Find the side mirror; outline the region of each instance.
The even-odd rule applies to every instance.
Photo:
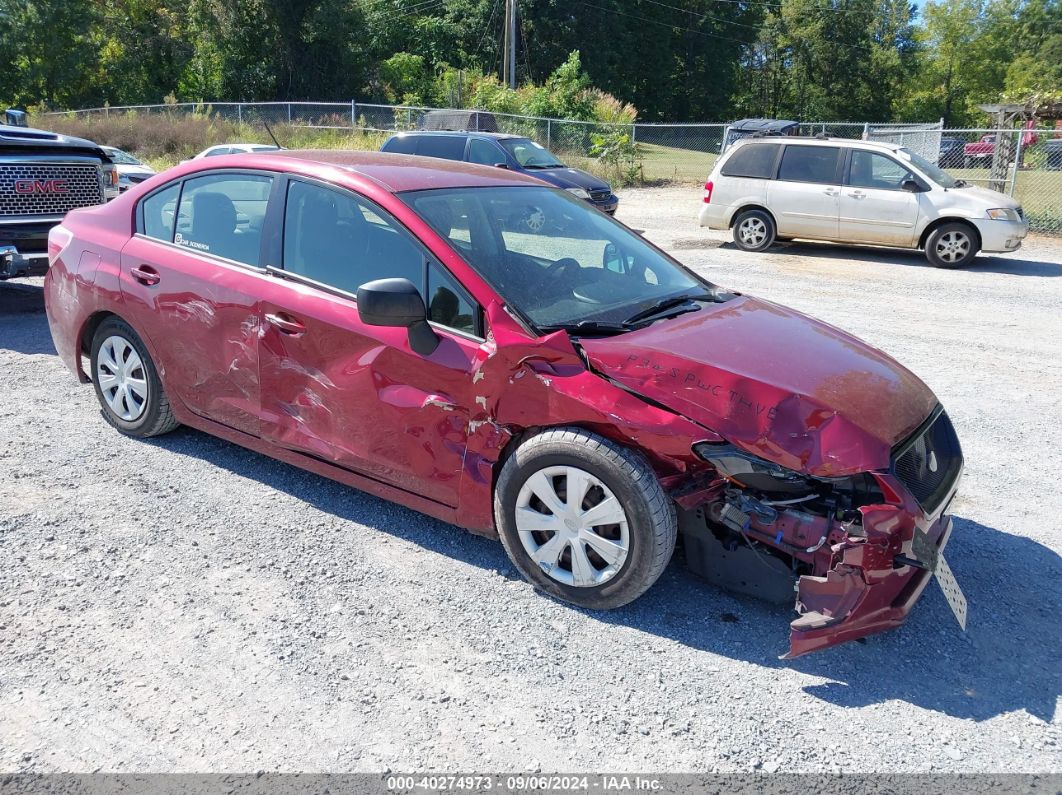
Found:
[[[913,179],[907,179],[902,182],[900,186],[902,190],[914,193],[923,192],[923,187],[919,182]]]
[[[623,260],[615,244],[611,243],[605,244],[602,255],[602,267],[619,273],[623,273]]]
[[[357,292],[358,313],[364,323],[375,326],[407,328],[410,346],[416,353],[426,356],[432,354],[438,346],[440,340],[427,321],[427,311],[422,297],[413,283],[405,278],[391,278],[372,281],[362,285]]]

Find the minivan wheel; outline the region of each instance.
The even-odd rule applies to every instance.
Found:
[[[97,329],[91,344],[90,363],[92,380],[105,419],[121,433],[134,437],[151,437],[171,431],[178,426],[152,360],[139,336],[126,322],[116,317],[105,320]]]
[[[674,507],[644,457],[595,434],[576,428],[559,428],[543,432],[523,442],[504,464],[496,485],[494,502],[495,520],[504,547],[517,570],[537,588],[557,598],[590,609],[612,609],[637,599],[661,576],[673,552],[678,531]]]
[[[930,263],[937,267],[950,269],[962,267],[973,260],[978,250],[976,236],[970,227],[962,223],[947,223],[938,227],[931,232],[926,241],[925,254]]]
[[[737,246],[743,250],[750,251],[762,251],[769,247],[775,241],[775,223],[769,214],[761,210],[748,210],[741,213],[735,220],[733,226],[733,237]]]

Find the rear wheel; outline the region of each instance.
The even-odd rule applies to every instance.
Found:
[[[504,546],[517,570],[536,587],[556,597],[589,609],[609,609],[625,605],[640,596],[659,578],[674,551],[677,529],[674,508],[643,456],[578,427],[548,430],[524,442],[503,466],[495,491],[495,519]]]
[[[957,222],[943,224],[932,231],[926,240],[925,253],[930,263],[939,268],[953,269],[965,266],[973,260],[979,248],[974,230],[966,224]]]
[[[152,360],[139,336],[126,322],[115,316],[104,321],[96,330],[91,345],[91,372],[96,394],[106,420],[123,434],[135,437],[149,437],[169,432],[178,426]]]
[[[750,251],[763,251],[774,242],[776,233],[774,221],[769,214],[761,210],[746,210],[737,216],[733,225],[733,237],[737,246],[743,250]]]

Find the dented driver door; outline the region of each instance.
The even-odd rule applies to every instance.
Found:
[[[317,183],[292,179],[286,191],[282,250],[275,252],[274,283],[260,305],[262,327],[259,348],[262,436],[270,441],[450,506],[456,505],[473,397],[473,364],[480,348],[478,308],[419,243],[383,209],[360,196]],[[406,329],[365,325],[359,317],[355,293],[360,285],[379,278],[407,278],[421,289],[432,317],[448,321],[432,325],[441,339],[435,351],[426,357],[411,350]]]
[[[287,299],[262,302],[263,324],[259,353],[262,390],[262,435],[270,441],[448,505],[455,506],[467,438],[474,361],[480,342],[436,326],[441,342],[432,354],[424,357],[410,349],[407,329],[367,326],[360,321],[355,300],[287,281]]]

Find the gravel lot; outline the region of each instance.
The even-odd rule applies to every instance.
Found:
[[[791,305],[853,332],[910,365],[938,393],[957,426],[968,461],[947,556],[970,602],[969,632],[962,635],[935,585],[900,631],[784,663],[789,610],[716,591],[673,563],[658,585],[636,604],[608,614],[593,614],[538,596],[511,571],[501,545],[184,428],[147,444],[122,438],[102,421],[91,388],[78,385],[55,357],[36,280],[0,286],[0,755],[0,771],[487,771],[558,770],[733,771],[1062,771],[1062,620],[1062,490],[1062,241],[1033,237],[1018,255],[980,258],[965,272],[936,271],[917,254],[794,243],[765,255],[745,254],[695,224],[699,192],[669,187],[625,192],[619,217],[719,283]]]

